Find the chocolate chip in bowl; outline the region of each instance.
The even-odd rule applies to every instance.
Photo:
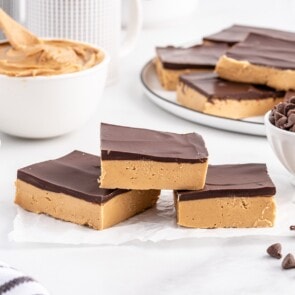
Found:
[[[275,106],[271,111],[269,116],[269,120],[272,124],[281,129],[293,132],[295,132],[295,95],[288,100],[289,101],[282,102]]]
[[[291,173],[292,177],[292,183],[295,184],[295,155],[294,151],[295,141],[295,96],[292,96],[287,100],[278,104],[270,111],[265,114],[264,121],[266,129],[266,133],[268,141],[271,147],[279,160],[284,167]]]

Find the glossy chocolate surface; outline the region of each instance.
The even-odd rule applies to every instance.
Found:
[[[101,156],[102,160],[149,160],[161,162],[197,163],[202,163],[207,161],[208,153],[203,140],[201,136],[195,133],[183,134],[177,134],[173,133],[156,131],[152,130],[119,126],[102,123],[101,126]]]
[[[257,65],[280,69],[295,69],[295,41],[290,41],[261,35],[254,33],[250,33],[246,39],[242,42],[235,45],[227,51],[225,55],[230,58],[241,61],[247,61],[252,64]]]
[[[295,34],[294,32],[290,32],[272,29],[247,26],[239,25],[234,25],[230,27],[222,30],[221,31],[203,38],[206,41],[226,43],[230,45],[240,42],[244,40],[245,40],[249,33],[256,33],[272,37],[279,38],[287,40],[295,40]]]
[[[236,164],[232,165],[209,165],[207,175],[205,186],[203,190],[195,191],[175,191],[180,201],[200,199],[224,197],[244,197],[267,196],[273,196],[276,192],[275,186],[268,175],[266,165],[264,164]]]
[[[266,86],[254,85],[245,83],[241,83],[224,80],[220,78],[214,73],[192,73],[190,74],[180,75],[180,81],[184,84],[196,90],[201,93],[209,99],[234,99],[238,100],[247,99],[257,99],[283,97],[285,93],[284,91],[276,91]]]
[[[166,47],[157,47],[156,50],[157,55],[165,69],[172,69],[176,70],[187,69],[214,69],[215,66],[220,56],[222,56],[229,47],[225,44],[213,44],[211,45],[198,45],[191,47],[187,48],[170,46]]]
[[[105,189],[99,188],[98,177],[99,179],[101,171],[100,166],[100,157],[78,151],[75,151],[61,158],[55,160],[51,160],[31,165],[27,167],[18,170],[17,174],[17,178],[25,182],[44,190],[58,193],[62,193],[81,199],[94,203],[101,204],[122,193],[128,190],[110,189]]]

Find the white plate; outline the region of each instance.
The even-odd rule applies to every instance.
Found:
[[[196,123],[220,129],[241,133],[263,136],[266,136],[263,120],[263,116],[251,117],[244,119],[232,119],[205,114],[185,107],[179,104],[176,100],[176,93],[173,91],[168,91],[164,90],[159,81],[156,74],[155,68],[151,59],[143,68],[141,72],[141,80],[144,92],[150,100],[163,109],[179,117]]]

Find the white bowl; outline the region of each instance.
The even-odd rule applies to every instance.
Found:
[[[106,52],[100,48],[105,54],[104,59],[100,63],[89,69],[73,73],[50,76],[22,77],[12,77],[4,75],[0,75],[0,131],[15,136],[29,138],[46,138],[58,136],[67,133],[76,129],[85,123],[94,113],[97,107],[105,85],[107,75],[107,71],[110,58]]]
[[[293,176],[292,181],[295,185],[295,154],[294,150],[295,144],[295,132],[283,130],[279,128],[272,124],[269,120],[269,116],[271,111],[270,111],[265,114],[264,121],[266,129],[266,133],[268,141],[274,152],[282,164]]]

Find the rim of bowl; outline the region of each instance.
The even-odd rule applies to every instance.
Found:
[[[55,75],[41,76],[19,76],[21,77],[13,76],[9,76],[4,74],[0,74],[0,79],[9,79],[30,80],[46,80],[51,79],[49,80],[67,78],[77,76],[86,75],[90,72],[97,70],[97,68],[105,66],[109,64],[110,60],[110,56],[106,51],[105,49],[99,46],[96,46],[92,44],[87,42],[83,42],[71,39],[63,38],[41,38],[44,40],[61,40],[79,43],[80,44],[87,45],[91,47],[99,50],[103,52],[104,54],[104,59],[99,63],[90,68],[83,70],[75,72],[62,74]],[[1,40],[0,44],[5,43],[7,43],[7,40]]]
[[[293,136],[295,136],[295,132],[291,132],[286,130],[281,129],[274,125],[269,121],[269,116],[271,112],[271,110],[269,111],[265,114],[264,119],[265,126],[266,126],[284,135]]]

